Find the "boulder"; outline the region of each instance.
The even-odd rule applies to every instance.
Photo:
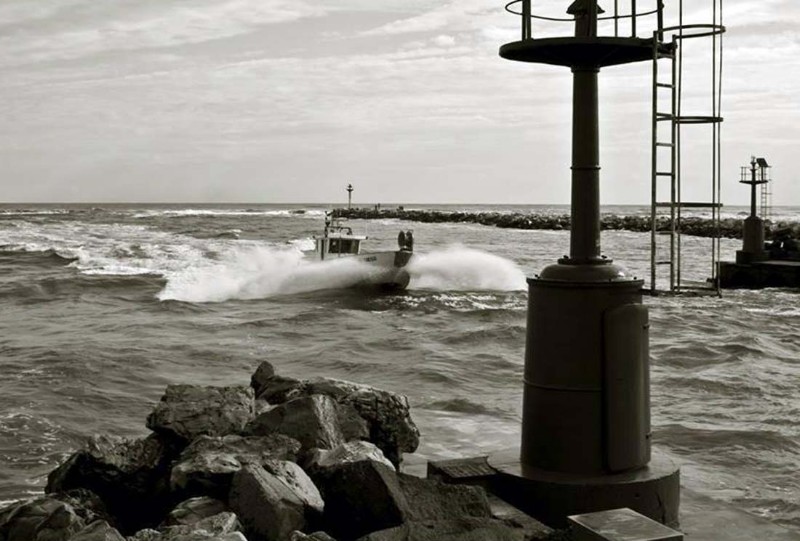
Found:
[[[256,396],[260,395],[264,388],[275,375],[275,370],[272,364],[267,361],[263,361],[257,368],[251,377],[251,386],[254,390]]]
[[[273,461],[263,467],[255,464],[246,465],[234,475],[229,501],[230,506],[240,518],[249,537],[257,541],[283,541],[289,537],[293,531],[306,529],[307,525],[316,522],[324,507],[324,503],[317,488],[299,466],[289,461]]]
[[[162,523],[161,527],[176,526],[191,526],[207,518],[229,510],[227,505],[222,501],[209,497],[199,497],[191,498],[180,503],[170,512]]]
[[[46,489],[46,493],[58,493],[75,489],[87,489],[100,497],[114,519],[113,524],[124,533],[138,530],[144,526],[156,524],[170,506],[170,499],[168,481],[169,466],[175,451],[154,434],[144,439],[134,440],[116,437],[98,436],[91,438],[84,449],[75,453],[56,469],[49,474]]]
[[[293,531],[288,541],[336,541],[335,539],[323,531],[314,532],[310,534],[306,534],[302,532],[298,531]]]
[[[407,398],[401,395],[363,385],[327,378],[308,381],[307,392],[311,394],[326,394],[341,403],[353,406],[360,416],[367,421],[369,428],[369,440],[380,448],[384,454],[398,468],[404,452],[413,453],[419,445],[419,431],[411,418]]]
[[[272,404],[278,404],[297,396],[297,394],[302,388],[304,384],[301,380],[293,378],[276,375],[273,366],[268,362],[264,360],[259,366],[251,378],[251,385],[257,398]]]
[[[474,486],[450,484],[435,480],[421,478],[405,474],[398,474],[399,485],[408,503],[407,514],[408,520],[415,521],[445,520],[464,517],[487,518],[492,517],[492,513],[486,492],[483,488]]]
[[[331,397],[341,405],[350,405],[367,424],[368,437],[360,437],[353,433],[363,429],[356,427],[352,429],[347,428],[347,423],[343,422],[346,442],[353,439],[367,439],[376,444],[390,461],[398,468],[402,458],[402,453],[410,453],[415,451],[419,444],[419,431],[410,416],[408,401],[404,396],[366,386],[329,378],[318,378],[310,380],[300,380],[276,375],[272,366],[267,361],[260,365],[251,379],[251,383],[259,399],[265,400],[272,404],[281,404],[299,397],[320,394]]]
[[[90,490],[82,488],[77,488],[51,494],[55,499],[70,504],[76,513],[87,525],[96,521],[104,521],[109,523],[113,523],[114,519],[108,511],[106,506],[100,497]]]
[[[254,415],[254,390],[248,386],[237,386],[219,387],[188,385],[169,385],[155,409],[147,418],[147,426],[154,431],[171,437],[185,444],[202,435],[221,436],[232,434],[239,434]]]
[[[485,490],[479,487],[447,484],[440,481],[395,473],[391,467],[379,461],[365,459],[360,461],[318,462],[309,471],[325,499],[324,529],[338,538],[345,539],[355,539],[370,532],[394,527],[406,522],[444,521],[459,518],[474,518],[487,519],[493,516]]]
[[[206,495],[221,499],[227,499],[233,475],[246,463],[262,464],[271,459],[295,461],[301,446],[298,441],[282,434],[271,434],[266,436],[253,436],[247,437],[231,435],[221,437],[201,436],[194,440],[182,453],[172,469],[170,483],[172,490],[185,495]]]
[[[395,471],[395,466],[385,457],[380,449],[372,443],[365,441],[351,441],[342,444],[331,450],[319,449],[314,449],[310,452],[307,460],[304,465],[304,469],[309,472],[330,468],[340,464],[358,462],[364,460],[371,460],[385,465]]]
[[[489,541],[526,541],[525,532],[521,529],[509,527],[500,520],[489,518],[460,518],[456,519],[433,521],[414,521],[406,523],[398,527],[373,532],[358,539],[358,541]]]
[[[129,541],[198,541],[221,540],[230,541],[244,539],[240,532],[241,525],[236,515],[230,512],[222,512],[215,515],[204,518],[192,524],[184,524],[165,527],[158,530],[144,529],[137,532]]]
[[[0,511],[0,540],[7,541],[65,541],[85,528],[85,523],[77,514],[72,506],[49,496],[45,496],[33,500],[18,502]]]
[[[320,490],[325,501],[323,524],[324,530],[341,539],[354,539],[373,531],[389,528],[402,524],[406,520],[408,505],[394,470],[385,464],[370,460],[338,464],[332,467],[320,469],[313,473],[313,478]]]
[[[248,433],[256,435],[267,435],[277,433],[286,435],[299,441],[303,447],[308,450],[315,448],[331,449],[349,440],[368,436],[366,424],[352,407],[339,405],[335,400],[328,396],[319,393],[290,400],[256,417],[247,427]]]
[[[125,538],[113,527],[103,520],[97,520],[88,525],[80,531],[74,536],[68,539],[70,541],[125,541]]]

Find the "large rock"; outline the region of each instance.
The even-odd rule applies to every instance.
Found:
[[[325,532],[330,532],[336,538],[350,540],[376,530],[381,530],[402,524],[407,518],[409,507],[394,470],[386,465],[369,459],[356,462],[347,462],[328,468],[320,469],[313,473],[313,478],[320,490],[326,503],[323,523]]]
[[[113,518],[109,512],[105,504],[99,496],[90,490],[83,488],[77,488],[51,494],[51,496],[72,506],[76,513],[87,525],[96,521],[114,522]]]
[[[170,483],[173,490],[185,495],[206,495],[221,499],[227,499],[233,475],[246,463],[262,464],[270,460],[284,460],[295,461],[302,445],[298,441],[281,434],[271,434],[267,436],[244,437],[233,435],[219,437],[201,436],[196,439],[183,451],[171,472]]]
[[[351,405],[367,423],[369,435],[368,439],[379,447],[392,463],[399,467],[403,453],[415,452],[419,444],[419,431],[411,418],[407,400],[404,396],[366,386],[329,378],[320,378],[309,380],[302,380],[276,375],[273,366],[267,362],[263,362],[251,378],[251,383],[257,397],[273,404],[280,404],[299,397],[320,394],[329,396],[339,403]],[[356,439],[349,436],[346,440]]]
[[[170,512],[162,523],[161,527],[178,526],[191,526],[205,519],[216,515],[220,513],[228,511],[228,506],[222,501],[209,497],[202,496],[188,499],[180,503]]]
[[[244,525],[248,536],[256,541],[286,541],[294,530],[304,530],[308,525],[316,522],[324,507],[324,503],[317,488],[299,466],[287,461],[273,461],[264,467],[257,465],[246,465],[235,474],[229,499],[229,504],[239,517]]]
[[[173,437],[186,444],[201,435],[218,436],[241,433],[244,427],[254,417],[254,390],[248,386],[217,387],[189,385],[169,385],[155,409],[147,418],[147,426],[154,431]]]
[[[72,506],[51,497],[45,496],[34,500],[19,502],[0,511],[0,541],[62,541],[67,540],[85,528],[85,523],[77,514]]]
[[[369,440],[378,446],[392,463],[399,467],[403,452],[413,453],[419,445],[419,431],[411,418],[407,398],[401,395],[363,385],[327,378],[309,380],[306,391],[310,394],[325,394],[335,399],[340,403],[352,405],[369,426]]]
[[[340,539],[354,539],[373,531],[391,528],[407,522],[440,521],[461,518],[491,518],[492,514],[486,493],[482,488],[463,485],[451,485],[439,481],[395,473],[391,467],[370,458],[356,461],[318,462],[309,470],[325,500],[324,529]]]
[[[298,531],[293,531],[289,540],[290,541],[337,541],[335,539],[323,531],[314,532],[310,534],[306,534],[302,532]]]
[[[75,453],[48,476],[46,493],[58,493],[74,489],[88,489],[100,497],[115,520],[113,524],[124,533],[138,530],[144,526],[156,524],[170,506],[170,498],[168,480],[169,466],[175,451],[154,435],[144,439],[132,440],[118,437],[98,436],[92,438],[84,449]]]
[[[425,479],[405,474],[398,474],[398,481],[408,503],[407,516],[410,521],[444,520],[461,517],[490,518],[492,514],[486,493],[483,488],[466,485],[447,484],[437,480]]]
[[[222,540],[231,541],[242,539],[240,522],[235,514],[230,512],[222,512],[215,515],[204,518],[192,524],[186,524],[163,527],[158,530],[144,529],[137,532],[130,540],[135,541],[199,541]]]
[[[368,437],[367,424],[350,405],[341,405],[331,397],[319,393],[290,400],[256,417],[247,427],[248,434],[267,435],[277,433],[286,435],[299,441],[306,450],[315,448],[332,449],[349,440]]]
[[[358,541],[526,541],[525,532],[521,529],[509,527],[501,521],[489,518],[462,518],[450,520],[410,522],[394,528],[373,532],[358,539]]]
[[[304,464],[304,469],[308,472],[317,471],[333,467],[340,464],[352,463],[367,460],[371,460],[385,465],[395,471],[395,466],[385,457],[380,449],[372,443],[365,441],[352,441],[346,442],[331,450],[321,449],[316,449],[312,450]]]
[[[70,541],[125,541],[125,538],[113,527],[103,520],[98,520],[93,522],[80,531],[74,536],[68,539]]]

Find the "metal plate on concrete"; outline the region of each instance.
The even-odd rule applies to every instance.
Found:
[[[573,534],[573,541],[681,541],[685,538],[681,533],[665,526],[627,508],[622,508],[568,517]]]

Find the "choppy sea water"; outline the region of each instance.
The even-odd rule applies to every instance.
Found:
[[[427,224],[393,221],[353,221],[353,228],[370,235],[374,249],[393,248],[398,229],[414,229],[416,255],[409,290],[398,295],[348,289],[359,268],[320,269],[302,259],[322,225],[324,208],[311,206],[0,205],[0,435],[0,502],[42,492],[48,472],[93,433],[145,436],[144,420],[168,383],[245,384],[260,361],[269,359],[281,373],[303,377],[317,375],[349,379],[407,394],[422,435],[422,445],[412,463],[434,458],[470,456],[517,445],[519,437],[527,294],[525,280],[568,251],[568,231],[520,231],[465,224]],[[800,531],[800,397],[800,291],[773,290],[725,292],[722,298],[646,298],[651,317],[652,417],[657,445],[681,462],[684,485]],[[649,272],[648,234],[603,231],[603,251],[641,277]],[[701,280],[709,274],[710,239],[684,238],[684,270],[689,278]],[[567,212],[566,207],[438,207],[455,210]],[[740,241],[722,240],[723,259],[732,259]],[[644,207],[603,209],[618,214],[643,214]],[[775,209],[787,219],[800,216],[796,209]]]

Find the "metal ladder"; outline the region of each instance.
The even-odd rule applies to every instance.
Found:
[[[721,185],[720,164],[720,126],[723,120],[720,115],[722,38],[725,29],[722,25],[722,0],[712,0],[713,23],[709,24],[683,24],[683,1],[678,0],[678,25],[660,28],[653,36],[652,124],[651,203],[651,266],[649,290],[651,294],[711,293],[719,294],[717,275],[720,256],[720,191]],[[712,147],[711,202],[686,202],[681,199],[681,129],[683,125],[712,124]],[[681,102],[683,79],[683,40],[701,37],[712,37],[712,64],[711,115],[683,115]],[[711,210],[712,227],[715,233],[711,240],[711,259],[710,278],[704,283],[689,283],[682,279],[681,240],[682,208],[706,208]],[[670,53],[665,53],[658,47],[664,40],[665,33],[671,35]],[[669,93],[668,112],[660,108],[664,91]],[[669,136],[665,137],[658,127],[663,124],[668,124]],[[663,199],[664,187],[668,182],[669,198]],[[668,269],[668,279],[664,281],[661,269]],[[659,62],[670,64],[666,70],[660,70]],[[666,242],[659,242],[660,237],[666,237]],[[667,288],[658,287],[666,281]],[[666,221],[668,228],[662,228]]]
[[[651,151],[652,158],[651,175],[651,264],[650,290],[653,295],[657,292],[658,278],[660,274],[656,269],[664,267],[668,268],[670,289],[674,288],[680,267],[679,230],[677,217],[679,208],[675,203],[680,200],[677,165],[678,151],[678,132],[675,120],[677,116],[677,65],[676,60],[677,42],[674,35],[672,41],[672,52],[668,54],[660,53],[658,47],[660,36],[656,32],[653,42],[652,126]],[[663,208],[668,208],[669,225],[668,236],[668,251],[659,246],[659,219],[664,215]],[[660,96],[665,91],[670,93],[670,111],[659,111]],[[659,60],[666,60],[668,64],[668,82],[662,81],[659,66]],[[670,196],[669,201],[659,201],[660,187],[668,181]],[[661,140],[658,127],[663,123],[669,123],[669,140]],[[659,150],[663,148],[669,149],[668,160],[663,159],[664,153]]]

